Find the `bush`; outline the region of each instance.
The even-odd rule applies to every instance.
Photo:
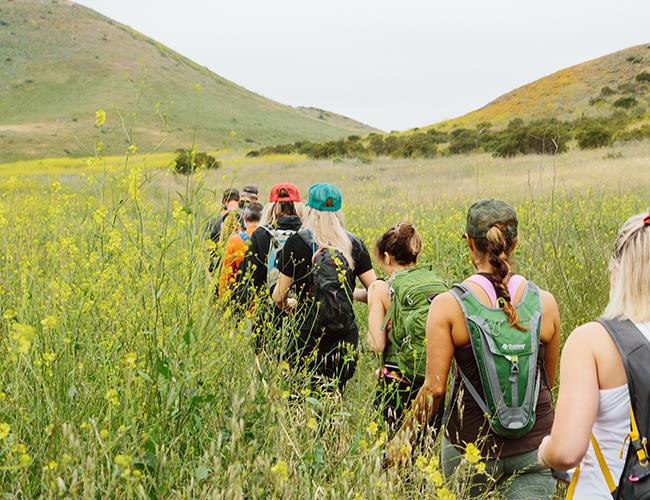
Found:
[[[650,73],[646,71],[643,71],[636,76],[636,80],[639,82],[650,82]]]
[[[580,149],[594,149],[611,145],[613,138],[613,134],[612,130],[602,123],[596,122],[589,122],[582,126],[576,133],[576,138]]]
[[[465,154],[478,149],[479,145],[476,132],[470,129],[462,128],[458,128],[451,131],[450,136],[451,136],[448,151],[452,154]]]
[[[627,97],[622,97],[616,100],[613,104],[614,107],[625,109],[629,109],[635,107],[638,103],[636,99],[636,98],[629,96]]]
[[[606,87],[602,87],[601,90],[600,95],[604,97],[606,97],[611,96],[615,94],[615,91],[608,86],[604,86]]]
[[[526,124],[520,118],[511,121],[506,129],[494,135],[489,142],[489,148],[495,157],[510,157],[523,154],[557,154],[565,152],[571,136],[569,124],[553,119],[536,121]]]
[[[426,131],[427,136],[436,144],[442,144],[448,142],[449,139],[447,133],[432,128]]]
[[[173,168],[176,173],[187,175],[199,169],[217,169],[221,167],[221,163],[212,156],[204,152],[198,152],[190,148],[183,148],[176,150],[177,156],[174,162]]]

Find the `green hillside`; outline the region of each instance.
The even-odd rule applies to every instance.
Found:
[[[459,127],[473,127],[484,122],[489,122],[496,126],[503,125],[515,118],[528,120],[554,117],[561,120],[571,120],[584,116],[593,117],[610,115],[616,108],[613,104],[622,97],[634,97],[640,109],[650,105],[650,82],[637,80],[638,75],[650,71],[650,45],[644,44],[627,49],[567,68],[516,89],[498,98],[481,108],[458,118],[439,123],[433,126],[444,130]]]
[[[251,92],[228,81],[151,39],[88,8],[63,0],[0,0],[0,160],[89,154],[98,135],[94,125],[96,109],[103,108],[107,114],[104,140],[108,153],[121,153],[129,142],[129,134],[142,152],[156,148],[170,150],[196,142],[205,148],[253,146],[306,139],[323,140],[368,133],[373,129],[355,121],[335,114],[310,108],[295,108],[277,103]]]

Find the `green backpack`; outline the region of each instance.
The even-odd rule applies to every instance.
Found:
[[[440,276],[432,270],[431,266],[421,266],[407,269],[393,274],[388,280],[391,298],[391,305],[385,316],[382,329],[385,331],[388,321],[392,319],[392,328],[388,336],[388,343],[384,358],[384,362],[392,362],[397,364],[401,373],[406,379],[411,381],[424,379],[426,372],[426,324],[429,307],[434,297],[448,290],[448,286]]]
[[[455,285],[451,291],[463,310],[470,336],[472,349],[479,369],[480,378],[485,396],[485,401],[458,366],[463,383],[483,412],[490,417],[491,428],[499,437],[516,438],[526,435],[535,423],[537,401],[540,389],[541,375],[537,365],[540,339],[541,311],[540,292],[537,286],[529,280],[523,299],[515,306],[519,314],[520,324],[529,330],[522,332],[511,326],[502,310],[489,307],[480,302],[470,289],[463,284]]]

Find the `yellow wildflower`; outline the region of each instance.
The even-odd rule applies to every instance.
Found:
[[[443,477],[439,469],[432,469],[434,470],[430,470],[428,474],[428,478],[435,486],[437,488],[441,487],[444,483]]]
[[[44,432],[48,437],[51,436],[52,433],[54,429],[54,424],[49,424],[45,427]]]
[[[476,465],[476,469],[480,474],[484,474],[486,469],[486,465],[485,462],[478,462]]]
[[[57,468],[58,464],[56,461],[52,460],[48,462],[48,464],[44,467],[46,471],[47,470],[52,471],[55,470]]]
[[[106,429],[101,429],[99,433],[101,439],[106,440],[110,437],[110,434],[108,430]]]
[[[25,453],[22,453],[19,457],[19,462],[21,466],[29,466],[32,462],[32,458],[29,454]]]
[[[378,426],[376,422],[373,421],[368,425],[367,430],[367,431],[370,436],[374,436],[376,433],[378,429]]]
[[[11,309],[6,309],[3,313],[3,319],[8,321],[13,319],[16,317],[16,313]]]
[[[27,354],[31,347],[32,341],[35,335],[35,332],[32,326],[17,323],[12,324],[12,333],[11,335],[16,351],[21,354]]]
[[[132,457],[128,455],[119,454],[115,456],[114,460],[115,464],[119,466],[121,468],[126,468],[130,466],[132,462]]]
[[[415,460],[415,464],[417,468],[422,470],[426,468],[428,464],[427,460],[423,455],[419,455]]]
[[[279,460],[276,464],[271,467],[271,472],[279,481],[283,483],[288,481],[288,467],[287,463],[283,460]]]
[[[106,112],[102,109],[100,109],[96,111],[95,118],[95,127],[100,128],[105,124],[106,120]]]
[[[137,354],[134,352],[130,352],[125,355],[124,359],[124,363],[127,367],[134,368],[135,368],[137,359]]]
[[[4,422],[0,422],[0,440],[4,440],[9,436],[11,428],[10,425]]]
[[[309,429],[312,430],[316,429],[318,426],[316,419],[314,417],[310,417],[307,422],[307,424],[306,424]]]
[[[290,367],[289,363],[285,360],[283,360],[280,365],[281,369],[285,372],[289,371]]]
[[[52,352],[42,353],[42,358],[46,365],[47,367],[48,365],[56,360],[56,353]]]
[[[120,402],[119,401],[119,395],[117,390],[115,389],[110,389],[105,393],[105,398],[110,405],[115,406],[119,406]]]
[[[57,323],[57,318],[53,316],[49,315],[43,319],[41,320],[41,324],[44,330],[51,330]]]
[[[455,500],[456,496],[449,490],[445,487],[438,489],[436,493],[438,499],[443,500]]]
[[[282,398],[286,400],[288,400],[291,395],[290,391],[286,391],[286,390],[282,392]]]
[[[479,450],[474,443],[470,443],[466,445],[465,455],[464,453],[465,458],[470,464],[474,464],[478,463],[481,459],[481,454]]]

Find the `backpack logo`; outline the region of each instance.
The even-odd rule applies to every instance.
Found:
[[[501,347],[502,350],[505,351],[511,352],[516,351],[516,352],[524,350],[527,346],[524,344],[517,344],[503,343]]]

